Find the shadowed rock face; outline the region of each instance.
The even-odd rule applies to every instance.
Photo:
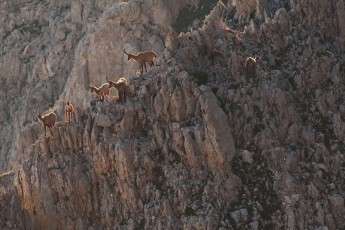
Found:
[[[80,41],[75,54],[76,60],[63,92],[55,105],[56,110],[62,109],[61,102],[73,95],[80,100],[77,104],[76,122],[68,124],[59,121],[48,138],[43,138],[42,129],[37,123],[26,125],[18,137],[17,158],[21,168],[13,175],[14,187],[7,193],[15,205],[7,210],[14,212],[20,210],[21,215],[0,215],[0,227],[4,229],[237,229],[245,228],[260,229],[315,229],[319,228],[342,229],[345,223],[344,191],[345,108],[342,102],[345,95],[343,32],[341,25],[344,6],[342,1],[301,1],[269,3],[265,1],[230,1],[227,7],[219,3],[206,18],[205,24],[197,30],[177,35],[172,29],[167,29],[165,47],[153,68],[140,79],[129,73],[130,95],[125,104],[120,104],[111,98],[102,103],[91,101],[89,93],[80,86],[98,78],[89,76],[110,71],[110,61],[105,61],[102,69],[97,70],[102,52],[106,55],[108,36],[113,36],[111,29],[122,15],[130,15],[129,21],[138,19],[136,1],[130,1],[107,9],[95,21],[95,27],[87,31],[89,40]],[[244,64],[247,57],[259,55],[255,78],[246,78]],[[250,18],[245,13],[245,7],[239,4],[248,4],[249,9],[260,7]],[[127,62],[123,68],[134,70]],[[128,26],[124,20],[120,26]],[[11,183],[2,186],[8,189]],[[79,12],[74,17],[78,21]]]

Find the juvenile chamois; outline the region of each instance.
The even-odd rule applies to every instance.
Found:
[[[109,88],[116,88],[118,90],[119,100],[121,103],[126,101],[128,92],[128,84],[126,78],[122,77],[116,82],[114,82],[110,80],[109,81],[106,77],[106,81],[107,80],[109,84]]]
[[[71,122],[73,118],[73,114],[75,110],[73,105],[72,104],[68,99],[65,106],[65,122],[69,122],[69,123]]]
[[[45,131],[45,137],[46,135],[46,127],[48,127],[49,128],[52,135],[53,135],[51,128],[54,126],[57,119],[57,117],[55,113],[53,112],[49,112],[51,113],[48,113],[42,116],[39,113],[36,115],[38,119],[44,127]]]
[[[141,66],[141,75],[143,74],[144,68],[145,66],[145,70],[147,73],[147,69],[146,64],[147,63],[152,67],[154,64],[154,59],[158,56],[152,51],[147,51],[141,52],[136,55],[129,53],[128,53],[124,50],[123,50],[126,55],[128,56],[128,60],[130,60],[132,59],[138,62]]]
[[[246,78],[248,79],[255,78],[256,76],[256,70],[257,62],[259,59],[259,57],[257,56],[255,57],[249,57],[246,59],[244,64],[245,68]]]
[[[101,96],[100,101],[103,101],[105,97],[109,95],[109,83],[104,83],[103,85],[97,88],[97,87],[90,85],[89,87],[91,91],[91,93],[96,93],[94,94]]]

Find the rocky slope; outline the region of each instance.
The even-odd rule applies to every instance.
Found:
[[[8,183],[3,185],[5,197],[0,200],[0,205],[10,201],[14,206],[3,205],[11,215],[0,215],[0,226],[5,229],[265,229],[341,229],[345,226],[344,187],[345,120],[344,43],[345,39],[344,0],[321,1],[277,1],[271,4],[264,1],[239,1],[229,1],[226,7],[219,2],[200,29],[178,35],[172,29],[167,28],[162,50],[156,66],[141,78],[136,78],[134,72],[126,72],[130,83],[130,97],[124,105],[110,99],[102,103],[91,101],[91,96],[83,86],[104,81],[105,76],[113,76],[107,57],[103,63],[98,60],[111,49],[112,23],[116,22],[115,18],[133,10],[136,2],[120,3],[122,7],[105,10],[79,43],[75,53],[76,58],[64,89],[54,107],[60,112],[65,98],[75,98],[78,109],[76,122],[72,124],[58,123],[48,138],[42,137],[42,128],[36,123],[26,125],[20,132],[17,150],[18,158],[23,159],[20,170],[13,175],[14,188]],[[243,63],[246,57],[259,55],[256,79],[246,77]],[[123,54],[118,61],[129,71],[135,71],[136,64],[123,62]],[[123,48],[135,50],[132,43],[123,41]]]
[[[52,107],[59,110],[59,106],[54,106],[57,100],[74,97],[79,107],[84,109],[91,98],[86,92],[89,84],[101,84],[106,78],[117,77],[123,74],[127,74],[136,64],[124,62],[123,48],[130,52],[137,52],[142,49],[152,49],[160,53],[164,48],[163,41],[169,27],[178,15],[180,9],[187,5],[197,5],[197,0],[171,2],[163,0],[137,1],[96,1],[92,0],[84,1],[69,1],[63,0],[53,1],[20,0],[16,1],[1,1],[0,6],[0,79],[1,83],[0,104],[0,142],[0,169],[5,169],[11,167],[17,167],[17,152],[20,130],[26,125],[36,119],[35,114],[46,110]],[[76,84],[85,86],[75,90]]]

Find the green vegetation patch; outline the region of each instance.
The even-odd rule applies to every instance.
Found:
[[[274,215],[280,210],[282,210],[282,202],[278,195],[273,188],[273,181],[274,174],[269,168],[266,159],[259,153],[255,153],[253,157],[254,162],[251,164],[242,161],[240,155],[236,155],[232,163],[232,170],[234,174],[240,177],[242,182],[242,186],[240,194],[239,203],[233,205],[235,209],[242,208],[246,208],[248,211],[248,216],[250,217],[252,214],[253,206],[257,201],[260,205],[260,207],[256,207],[260,214],[260,216],[263,221],[259,221],[259,229],[273,229],[274,227],[270,223]],[[255,148],[250,150],[253,151],[259,151]],[[248,222],[252,220],[249,217]]]
[[[166,184],[167,179],[164,174],[163,170],[161,166],[155,166],[152,170],[153,175],[154,177],[153,184],[157,190],[161,193],[163,197],[167,197],[171,192],[172,191],[172,187]]]
[[[48,26],[44,24],[40,24],[38,20],[34,20],[33,22],[29,23],[24,23],[20,25],[15,25],[14,29],[16,29],[20,31],[20,33],[24,34],[26,33],[30,33],[31,36],[35,37],[41,35],[43,33],[42,30],[43,27]]]
[[[193,7],[191,6],[183,8],[180,12],[178,17],[173,25],[174,30],[178,33],[182,32],[186,32],[188,31],[195,26],[199,27],[203,21],[206,15],[208,15],[217,3],[219,1],[213,0],[206,0],[204,1],[200,1],[199,5],[197,7]]]
[[[184,215],[189,216],[195,216],[196,214],[195,210],[191,207],[190,206],[186,206],[184,213]]]
[[[196,82],[198,85],[198,86],[207,84],[208,80],[208,74],[205,72],[199,71],[197,71],[193,73],[193,77],[195,78]]]

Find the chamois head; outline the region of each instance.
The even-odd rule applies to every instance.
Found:
[[[36,116],[40,121],[42,118],[41,114],[39,113],[37,113]]]
[[[68,100],[67,99],[66,105],[69,106],[70,105],[70,101]]]
[[[45,137],[46,135],[46,130],[47,126],[50,130],[52,135],[53,135],[51,128],[54,127],[55,123],[57,119],[57,117],[55,113],[54,112],[50,112],[42,116],[40,115],[42,114],[38,113],[36,115],[40,123],[44,126],[45,132]]]
[[[245,59],[244,65],[246,77],[249,81],[249,79],[254,79],[256,76],[256,71],[257,61],[261,58],[257,55],[253,56],[255,57],[249,57]]]
[[[259,61],[260,57],[261,56],[255,55],[254,58],[256,62]]]
[[[97,93],[97,90],[94,86],[90,85],[89,86],[90,91],[91,89],[91,93]]]

